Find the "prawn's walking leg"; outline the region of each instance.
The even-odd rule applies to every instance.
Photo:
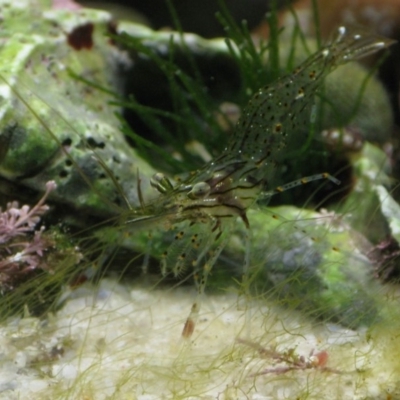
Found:
[[[245,319],[246,335],[250,338],[251,326],[251,317],[250,294],[250,272],[251,256],[251,252],[252,232],[249,226],[246,231],[246,240],[245,257],[245,261],[243,271],[242,282],[244,291],[245,303]]]
[[[203,299],[208,276],[212,268],[216,262],[227,243],[227,238],[223,238],[222,242],[220,243],[211,256],[211,258],[203,263],[203,267],[199,270],[195,272],[195,280],[198,292],[196,299],[192,306],[190,313],[185,323],[182,333],[182,338],[190,338],[193,334],[198,317],[201,306],[201,303]],[[195,263],[195,268],[199,263],[201,258],[203,258],[206,253],[210,248],[212,243],[209,243],[204,249]]]

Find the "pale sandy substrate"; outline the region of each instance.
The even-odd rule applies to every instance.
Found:
[[[331,325],[323,326],[307,322],[297,313],[283,311],[275,306],[253,301],[250,327],[245,324],[245,311],[238,309],[237,294],[207,296],[195,334],[190,342],[181,341],[180,334],[193,299],[193,290],[189,288],[151,290],[137,286],[129,289],[109,280],[103,282],[98,292],[81,288],[52,319],[43,322],[33,318],[9,321],[1,327],[0,346],[1,359],[0,382],[0,399],[139,399],[143,400],[168,399],[400,399],[399,364],[400,342],[398,330],[387,327],[361,332],[355,332]],[[325,350],[329,353],[328,367],[340,370],[340,374],[313,369],[293,371],[285,374],[250,375],[275,366],[270,358],[263,358],[257,350],[236,341],[237,337],[248,338],[266,348],[275,344],[280,352],[294,347],[297,354],[308,357],[311,350]]]

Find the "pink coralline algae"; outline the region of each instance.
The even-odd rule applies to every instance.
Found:
[[[0,207],[0,291],[10,290],[14,288],[15,283],[32,271],[38,268],[44,268],[41,264],[41,259],[49,245],[49,241],[43,238],[44,227],[36,228],[42,217],[48,210],[49,208],[45,203],[50,193],[57,188],[55,181],[49,181],[46,185],[46,190],[44,194],[37,204],[32,207],[27,205],[19,206],[18,202],[14,201],[7,204],[7,208],[3,212]]]

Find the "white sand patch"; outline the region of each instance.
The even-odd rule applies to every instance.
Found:
[[[398,335],[391,334],[388,329],[364,332],[356,332],[333,325],[324,325],[308,322],[298,313],[287,312],[274,306],[254,301],[251,307],[251,325],[246,327],[246,312],[237,308],[238,299],[236,294],[210,295],[206,298],[196,330],[190,341],[181,340],[180,334],[194,298],[194,290],[189,288],[151,290],[145,287],[136,286],[129,289],[110,280],[104,280],[98,291],[80,288],[58,313],[46,321],[30,318],[9,321],[1,327],[0,342],[1,369],[0,376],[0,399],[138,399],[142,400],[163,399],[358,399],[386,399],[386,393],[400,396],[396,391],[399,363],[392,350],[399,345]],[[266,349],[274,348],[282,353],[291,349],[308,360],[311,351],[327,351],[329,358],[326,366],[342,373],[324,372],[317,368],[301,369],[281,374],[274,373],[252,376],[267,369],[283,366],[256,349],[257,344]],[[236,341],[238,337],[252,341],[254,347]]]

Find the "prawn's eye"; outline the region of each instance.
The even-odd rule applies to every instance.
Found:
[[[165,177],[165,175],[161,173],[157,173],[152,176],[152,177],[150,181],[151,186],[161,193],[164,194],[174,189],[171,183],[167,177]]]
[[[191,190],[188,194],[188,197],[192,199],[197,199],[205,197],[210,193],[211,188],[209,184],[205,182],[199,182],[194,185]]]

